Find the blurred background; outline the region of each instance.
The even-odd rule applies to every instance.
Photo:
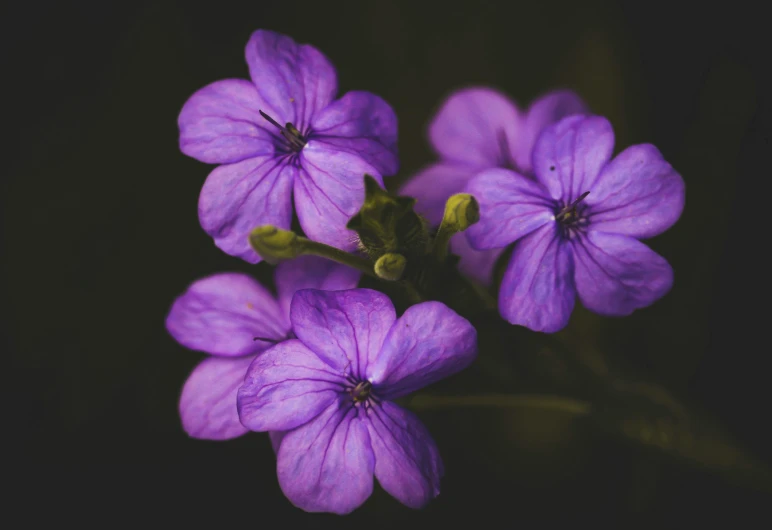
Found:
[[[768,234],[756,235],[766,222],[770,113],[769,59],[763,17],[740,3],[686,9],[673,2],[465,2],[457,1],[307,2],[140,0],[130,2],[6,3],[0,8],[4,105],[2,275],[5,332],[3,351],[4,439],[15,447],[4,457],[3,474],[13,487],[10,506],[23,509],[29,522],[38,515],[111,527],[130,517],[158,524],[247,524],[255,528],[277,523],[313,528],[420,526],[449,523],[514,525],[585,521],[626,528],[647,521],[739,519],[758,512],[772,497],[742,480],[670,458],[655,449],[601,434],[584,420],[556,410],[419,410],[444,455],[446,474],[441,495],[426,509],[415,513],[380,491],[350,517],[306,514],[290,505],[277,486],[274,456],[266,436],[254,433],[227,443],[192,440],[181,429],[177,414],[178,393],[191,368],[204,356],[177,345],[164,330],[164,317],[174,298],[198,277],[226,270],[246,271],[270,282],[271,266],[251,266],[219,251],[199,226],[196,211],[199,189],[211,168],[178,152],[176,117],[183,103],[197,89],[220,78],[249,77],[242,50],[254,28],[273,29],[320,48],[337,66],[341,93],[355,88],[376,92],[393,105],[399,118],[401,173],[386,183],[392,189],[434,158],[424,131],[444,96],[466,85],[491,85],[524,106],[547,89],[572,88],[616,127],[617,151],[634,143],[653,142],[687,181],[687,204],[681,220],[668,232],[647,242],[675,268],[675,286],[665,299],[624,319],[608,319],[577,309],[564,339],[601,356],[603,363],[632,380],[658,385],[711,415],[746,452],[770,463],[768,347],[760,338],[765,301],[761,292]],[[533,365],[540,352],[529,336],[513,354],[511,391],[543,389],[540,378],[557,370],[553,364]],[[473,373],[455,387],[486,391],[484,374]]]

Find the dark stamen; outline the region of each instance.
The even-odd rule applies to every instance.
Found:
[[[364,401],[368,399],[370,392],[372,388],[372,384],[368,381],[362,381],[356,385],[353,389],[351,389],[350,393],[355,403]]]
[[[590,192],[587,191],[582,194],[574,201],[568,205],[561,209],[561,210],[556,216],[556,221],[563,223],[569,223],[577,220],[578,214],[576,209],[579,203],[588,196]]]
[[[287,122],[283,128],[277,121],[265,113],[261,110],[259,110],[260,115],[280,130],[281,135],[288,141],[293,150],[298,151],[305,146],[306,141],[300,132],[291,122]]]
[[[272,124],[281,130],[285,129],[278,123],[278,122],[268,115],[261,110],[259,110],[260,115]]]

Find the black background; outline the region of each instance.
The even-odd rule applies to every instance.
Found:
[[[497,86],[523,105],[553,87],[572,87],[615,126],[618,150],[633,143],[654,142],[687,182],[687,206],[676,227],[648,243],[670,261],[676,272],[675,288],[660,302],[625,319],[608,319],[577,309],[570,325],[607,356],[712,412],[753,453],[770,461],[768,349],[759,337],[764,328],[768,210],[770,99],[764,16],[739,2],[690,9],[675,2],[365,2],[165,2],[4,3],[2,8],[3,148],[3,295],[5,317],[3,438],[14,446],[4,452],[3,474],[12,488],[9,507],[21,509],[28,522],[38,517],[111,527],[134,517],[150,525],[225,525],[379,528],[453,523],[498,525],[613,522],[619,528],[647,521],[712,520],[717,516],[746,517],[770,502],[766,494],[587,433],[561,419],[463,411],[421,413],[444,455],[447,473],[440,497],[420,513],[407,509],[380,491],[349,518],[307,514],[291,506],[277,487],[274,456],[265,435],[253,434],[224,444],[189,439],[180,428],[176,408],[179,388],[201,355],[185,350],[168,336],[162,322],[173,299],[198,277],[224,270],[255,271],[263,280],[272,277],[269,265],[250,266],[219,251],[198,225],[195,204],[209,167],[179,153],[175,117],[188,96],[207,83],[229,77],[248,77],[242,49],[254,28],[274,29],[320,48],[338,67],[340,88],[376,91],[394,106],[400,121],[401,174],[387,183],[390,188],[433,159],[424,131],[439,102],[452,90],[472,84]]]

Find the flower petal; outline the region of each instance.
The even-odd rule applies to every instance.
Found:
[[[334,403],[312,421],[286,434],[279,449],[277,461],[277,473],[281,489],[294,505],[308,512],[331,512],[339,514],[347,514],[357,508],[371,495],[373,487],[374,458],[369,435],[365,422],[358,414],[359,409],[352,406],[341,407],[339,403]]]
[[[551,223],[540,228],[517,243],[503,279],[499,294],[499,312],[510,323],[527,327],[532,330],[551,333],[560,330],[567,324],[574,305],[576,296],[573,277],[574,266],[570,246],[559,236],[556,223]]]
[[[556,90],[548,93],[535,100],[530,106],[527,112],[517,151],[515,151],[515,157],[519,170],[527,174],[531,172],[531,157],[534,146],[538,137],[543,130],[565,117],[576,114],[588,114],[588,107],[584,102],[575,92],[568,90]]]
[[[458,270],[464,275],[477,281],[484,285],[489,285],[492,279],[493,270],[496,263],[501,254],[505,251],[506,247],[480,251],[474,249],[469,243],[467,237],[464,233],[458,233],[451,237],[450,246],[451,252],[459,256]]]
[[[350,91],[338,100],[330,104],[313,119],[312,130],[314,140],[323,142],[335,148],[361,157],[383,175],[394,175],[398,169],[397,136],[397,117],[390,105],[377,95],[362,91]]]
[[[447,199],[453,194],[463,192],[466,184],[473,175],[480,171],[479,167],[463,163],[449,162],[441,162],[424,168],[406,182],[399,191],[399,195],[413,197],[417,199],[415,211],[425,217],[432,226],[438,227],[442,220]]]
[[[638,238],[652,237],[665,231],[677,221],[684,207],[685,184],[680,175],[665,161],[657,148],[649,143],[628,147],[605,167],[586,200],[590,208],[592,230],[623,234]]]
[[[604,117],[575,115],[563,119],[556,124],[544,130],[537,141],[532,154],[533,170],[537,178],[547,189],[553,199],[570,203],[586,191],[591,191],[602,169],[610,160],[614,145],[614,134],[610,123]]]
[[[259,110],[264,104],[253,84],[245,80],[229,79],[210,84],[199,90],[187,100],[178,118],[180,133],[180,148],[183,153],[203,162],[212,163],[234,163],[258,155],[271,155],[275,152],[271,133],[259,126],[264,120],[259,114]]]
[[[198,364],[186,381],[180,397],[179,410],[183,428],[188,435],[194,438],[214,440],[225,440],[244,435],[248,430],[240,423],[237,407],[237,392],[243,381],[248,367],[255,357],[251,355],[239,358],[208,358]]]
[[[332,367],[341,371],[345,370],[357,375],[365,373],[369,360],[373,360],[380,350],[385,338],[396,318],[395,310],[391,301],[385,294],[369,289],[355,289],[344,291],[322,291],[309,289],[299,291],[295,294],[291,306],[290,316],[294,332],[301,341]]]
[[[346,250],[355,249],[356,232],[346,229],[346,224],[359,210],[364,200],[364,174],[372,174],[381,185],[382,179],[376,170],[357,155],[344,152],[326,144],[311,140],[302,151],[302,168],[295,182],[294,190],[296,210],[302,228],[309,238]]]
[[[461,90],[454,93],[445,101],[430,126],[429,133],[431,143],[440,156],[445,160],[463,162],[483,167],[512,166],[516,146],[519,141],[522,118],[515,104],[499,92],[488,88],[476,87]]]
[[[311,123],[314,115],[326,107],[334,98],[337,92],[337,77],[333,65],[320,51],[309,45],[299,45],[290,37],[266,30],[258,30],[253,32],[246,47],[245,54],[251,77],[261,97],[269,105],[263,110],[282,124],[290,121],[297,129],[304,131]]]
[[[197,280],[180,296],[176,299],[166,319],[167,330],[180,343],[186,347],[215,355],[228,356],[238,356],[256,353],[270,347],[271,343],[253,340],[257,337],[282,340],[289,329],[289,319],[284,316],[273,296],[261,285],[247,275],[238,273],[223,273]]]
[[[366,378],[373,383],[379,397],[390,400],[407,394],[462,370],[472,363],[477,354],[477,332],[468,321],[440,302],[431,301],[411,306],[391,327],[380,351],[367,367]]]
[[[415,415],[389,402],[384,402],[379,405],[374,405],[368,412],[369,419],[368,426],[372,448],[375,458],[375,476],[384,489],[402,503],[412,508],[421,508],[439,494],[439,483],[444,471],[440,454],[429,432]]]
[[[291,339],[278,344],[264,352],[250,365],[238,394],[238,412],[242,424],[250,430],[259,431],[289,430],[299,426],[314,418],[330,404],[337,401],[338,396],[343,390],[345,381],[342,374],[333,370],[297,339]]]
[[[264,156],[248,159],[237,163],[220,166],[211,172],[201,191],[198,208],[201,226],[214,239],[217,246],[228,254],[239,257],[251,263],[258,263],[261,259],[249,244],[248,237],[251,230],[260,225],[271,224],[284,229],[289,229],[292,216],[292,186],[297,170],[279,158]]]
[[[291,301],[296,291],[303,289],[317,289],[327,291],[333,291],[351,289],[355,288],[362,273],[357,270],[329,260],[314,256],[306,255],[290,260],[280,262],[275,271],[275,282],[278,293],[278,300],[283,314],[289,319]]]
[[[497,168],[483,171],[472,178],[467,185],[465,191],[476,198],[480,207],[480,220],[466,231],[468,239],[472,247],[480,250],[504,247],[521,238],[554,219],[553,204],[546,192],[539,184],[513,171]]]
[[[583,305],[596,313],[612,316],[622,316],[630,314],[636,309],[648,306],[666,294],[672,286],[673,272],[667,261],[638,240],[626,236],[590,231],[586,237],[573,240],[576,288]]]

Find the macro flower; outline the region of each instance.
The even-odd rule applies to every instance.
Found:
[[[228,79],[215,82],[199,90],[188,99],[179,115],[180,147],[183,153],[203,162],[220,165],[210,173],[201,191],[198,208],[201,226],[224,252],[253,263],[261,260],[248,243],[248,233],[257,226],[270,225],[289,230],[294,209],[307,237],[347,250],[355,249],[354,233],[345,227],[347,220],[359,210],[364,196],[363,174],[370,174],[382,184],[382,177],[397,171],[397,119],[391,107],[378,96],[365,91],[352,91],[335,100],[338,89],[335,69],[326,57],[313,46],[296,44],[290,37],[259,29],[252,34],[246,47],[246,60],[252,80]]]
[[[412,414],[391,401],[466,368],[476,357],[476,332],[470,323],[440,302],[425,302],[409,307],[399,319],[387,295],[368,289],[328,292],[308,289],[297,291],[292,301],[290,318],[296,338],[283,341],[261,354],[250,366],[237,398],[241,424],[254,431],[286,431],[277,453],[277,473],[281,489],[293,504],[309,512],[349,513],[363,503],[373,491],[373,476],[384,489],[403,504],[418,509],[438,494],[443,465],[436,446],[423,424]]]
[[[524,175],[531,175],[531,152],[538,136],[543,129],[568,115],[586,112],[586,105],[574,92],[563,90],[550,92],[534,101],[526,111],[521,111],[514,102],[499,92],[489,88],[476,87],[456,91],[445,101],[429,126],[430,143],[439,156],[440,161],[425,168],[410,179],[400,190],[400,194],[418,199],[416,210],[435,226],[440,225],[446,200],[452,195],[463,191],[466,184],[475,174],[483,170],[496,167],[512,169]],[[487,285],[490,281],[494,264],[504,249],[477,251],[470,247],[465,237],[460,233],[451,238],[451,251],[460,256],[459,270],[467,276]]]
[[[480,205],[480,221],[465,232],[471,245],[478,249],[497,249],[518,241],[506,269],[499,292],[499,312],[508,321],[537,331],[554,332],[567,325],[577,294],[584,307],[602,315],[622,316],[649,305],[667,293],[673,282],[673,272],[666,260],[638,240],[661,234],[677,221],[683,209],[685,186],[681,177],[652,144],[630,146],[612,159],[614,134],[610,123],[604,117],[575,115],[565,118],[542,132],[533,150],[532,163],[535,180],[508,169],[489,169],[478,174],[467,184],[466,191],[476,197]]]
[[[239,420],[236,405],[236,393],[243,380],[247,369],[256,356],[276,343],[293,336],[289,316],[290,301],[296,290],[312,287],[334,290],[354,288],[360,278],[357,271],[316,257],[304,256],[280,264],[275,271],[275,281],[278,293],[276,297],[248,275],[237,273],[216,274],[196,281],[174,302],[166,320],[167,331],[182,345],[211,355],[196,366],[184,384],[179,403],[179,410],[183,428],[192,438],[223,440],[239,436],[247,432]]]

